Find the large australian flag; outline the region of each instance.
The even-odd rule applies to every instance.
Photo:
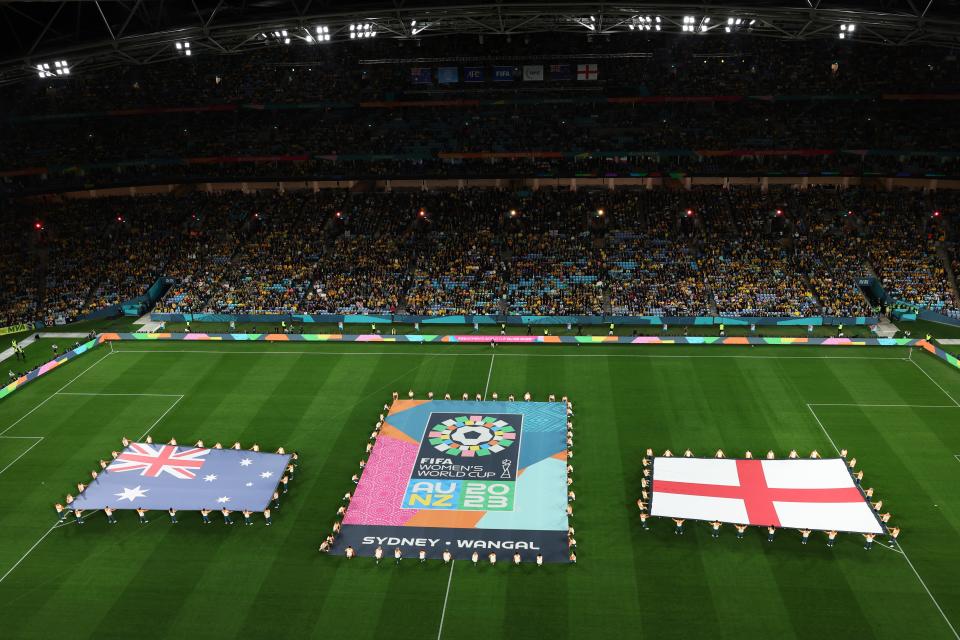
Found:
[[[289,462],[290,455],[227,449],[213,449],[162,444],[130,443],[71,504],[74,509],[101,509],[108,506],[117,509],[144,509],[161,510],[172,508],[180,510],[220,509],[262,511],[267,507]]]

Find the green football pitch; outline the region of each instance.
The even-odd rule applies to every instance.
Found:
[[[606,638],[611,637],[960,638],[960,373],[928,355],[899,348],[592,346],[342,345],[247,343],[124,342],[97,348],[0,401],[0,638],[170,637],[235,638]],[[569,395],[576,407],[575,518],[579,564],[541,567],[404,561],[399,567],[365,558],[351,561],[318,553],[384,402],[408,390],[427,392]],[[714,541],[707,525],[688,524],[686,536],[674,536],[671,521],[654,521],[650,532],[641,529],[636,507],[645,448],[742,455],[743,450],[835,454],[834,446],[848,449],[902,532],[899,550],[877,545],[865,552],[861,536],[848,535],[830,550],[822,533],[804,547],[797,532],[782,530],[772,544],[755,528],[739,541],[728,528]],[[127,437],[137,438],[148,432],[159,440],[259,443],[263,447],[298,450],[301,467],[273,526],[201,526],[199,515],[183,513],[177,526],[156,512],[147,526],[125,511],[109,529],[101,512],[82,525],[55,526],[54,504]]]

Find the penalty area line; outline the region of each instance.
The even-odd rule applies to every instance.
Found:
[[[898,540],[899,551],[907,563],[913,573],[956,639],[960,640],[960,635],[921,576],[910,559],[902,544]],[[840,450],[817,415],[811,403],[805,403],[808,409],[835,451],[839,456]]]
[[[115,352],[109,352],[103,356],[65,384],[59,389],[46,398],[0,433],[0,437],[4,435],[23,420],[47,403],[52,398],[59,394],[71,384],[109,356]]]

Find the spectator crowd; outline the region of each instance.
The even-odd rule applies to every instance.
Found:
[[[674,316],[704,315],[789,317],[870,315],[873,310],[860,282],[873,275],[893,298],[952,316],[959,311],[954,287],[957,194],[820,188],[763,192],[755,189],[699,187],[691,190],[542,190],[522,193],[500,190],[358,192],[343,190],[186,193],[166,196],[18,201],[0,222],[0,326],[32,321],[71,322],[90,312],[140,296],[162,275],[175,281],[155,311],[223,313],[354,313],[578,315],[598,314]]]

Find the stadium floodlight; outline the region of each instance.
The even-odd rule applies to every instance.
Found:
[[[51,68],[51,63],[42,63],[35,65],[39,78],[49,78],[57,76],[61,77],[70,75],[71,70],[67,61],[65,60],[53,61]]]
[[[694,32],[695,30],[696,19],[695,16],[683,16],[682,32]]]
[[[371,22],[366,22],[364,23],[352,23],[349,25],[350,39],[362,39],[374,37],[376,36],[378,32],[376,28],[376,24]]]
[[[850,35],[851,37],[856,28],[856,25],[852,23],[845,23],[840,25],[840,29],[838,35],[839,39],[845,39],[847,35]]]
[[[331,38],[329,31],[329,26],[320,25],[315,27],[316,36],[315,41],[319,43],[320,42],[329,42]]]
[[[175,48],[179,54],[187,56],[191,56],[192,54],[191,46],[189,42],[175,42]]]

